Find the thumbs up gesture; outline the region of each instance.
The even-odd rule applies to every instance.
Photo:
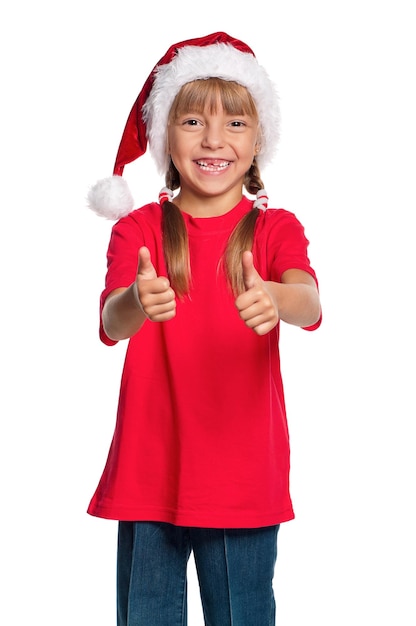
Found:
[[[158,276],[152,262],[149,249],[145,247],[141,247],[139,251],[138,270],[136,280],[137,293],[139,304],[145,315],[150,321],[160,322],[172,319],[176,313],[176,305],[175,294],[167,277],[162,276]]]
[[[253,256],[251,252],[245,251],[242,257],[242,264],[244,285],[246,290],[236,298],[235,304],[239,312],[241,318],[249,328],[259,335],[264,335],[277,325],[279,318],[277,304],[266,282],[261,278],[256,269],[253,262]]]

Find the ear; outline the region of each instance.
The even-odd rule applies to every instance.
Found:
[[[256,156],[260,153],[262,148],[261,144],[262,134],[262,130],[259,124],[258,126],[256,135],[256,139],[254,149],[254,156]]]

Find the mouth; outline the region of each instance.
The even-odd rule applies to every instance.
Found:
[[[207,160],[197,160],[196,163],[200,168],[206,171],[218,172],[224,170],[229,166],[231,162],[229,161],[209,159]]]

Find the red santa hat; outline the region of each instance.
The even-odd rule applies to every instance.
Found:
[[[257,160],[260,168],[271,161],[279,139],[280,117],[277,94],[271,81],[264,68],[260,66],[251,48],[241,41],[221,32],[217,32],[204,37],[188,40],[172,45],[152,70],[131,110],[125,126],[114,165],[113,176],[98,181],[88,194],[88,202],[91,209],[98,214],[109,219],[118,219],[128,214],[133,208],[133,200],[127,184],[122,177],[124,166],[142,156],[146,151],[148,142],[151,154],[160,173],[165,176],[169,166],[169,157],[166,150],[167,141],[166,137],[169,112],[175,97],[183,85],[194,80],[216,77],[241,84],[248,89],[257,107],[262,135]]]

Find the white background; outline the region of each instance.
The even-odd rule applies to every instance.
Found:
[[[410,0],[381,1],[286,0],[233,3],[174,2],[168,6],[138,1],[16,1],[0,11],[1,76],[1,365],[2,369],[0,438],[1,514],[0,555],[1,581],[0,623],[10,626],[115,626],[115,569],[116,523],[93,518],[85,512],[104,465],[113,428],[125,343],[110,349],[98,343],[98,299],[104,281],[106,251],[111,224],[86,209],[86,191],[99,178],[110,175],[127,114],[150,70],[172,43],[222,29],[250,44],[276,84],[281,98],[283,133],[276,161],[263,174],[272,205],[296,212],[311,242],[310,255],[320,281],[324,315],[322,329],[312,334],[286,326],[282,328],[282,354],[292,446],[292,493],[297,519],[281,527],[275,583],[279,626],[366,626],[370,625],[415,626],[415,416],[413,219],[415,212],[415,26]],[[124,171],[139,205],[156,198],[162,183],[147,155]],[[203,625],[192,561],[190,565],[190,626]]]

